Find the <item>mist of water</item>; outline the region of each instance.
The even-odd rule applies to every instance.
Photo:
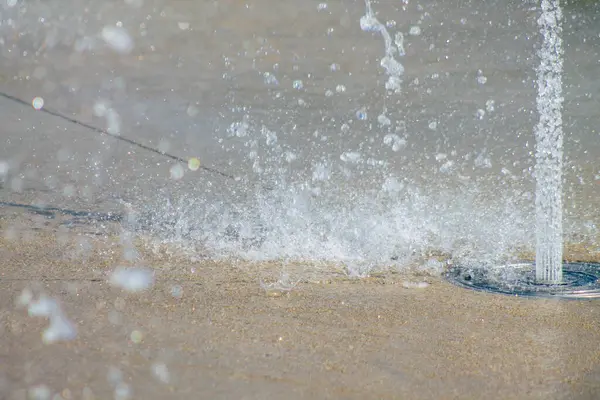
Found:
[[[538,21],[543,40],[539,55],[541,60],[537,72],[537,83],[538,87],[537,106],[540,118],[535,130],[536,142],[536,269],[536,280],[541,283],[561,283],[562,277],[563,234],[562,217],[562,184],[563,150],[562,111],[563,100],[562,90],[563,52],[561,34],[562,30],[561,23],[562,13],[559,0],[541,0],[542,13]]]

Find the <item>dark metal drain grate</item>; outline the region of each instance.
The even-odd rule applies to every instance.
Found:
[[[600,263],[572,262],[563,264],[563,283],[555,285],[535,283],[535,264],[530,262],[481,267],[463,266],[454,266],[446,273],[446,277],[450,282],[469,289],[515,296],[536,297],[546,297],[582,299],[600,298]]]

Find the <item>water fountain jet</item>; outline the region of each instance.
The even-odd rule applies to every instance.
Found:
[[[535,263],[520,263],[501,266],[474,267],[462,266],[454,268],[447,274],[450,280],[463,286],[475,289],[513,295],[576,298],[593,298],[600,297],[600,287],[599,278],[600,264],[592,263],[563,263],[563,233],[562,216],[563,200],[562,177],[563,172],[562,89],[563,56],[560,0],[541,0],[541,14],[537,21],[543,40],[539,53],[540,61],[537,71],[537,108],[540,118],[535,130],[536,143],[535,166],[536,190],[535,206],[536,214],[536,256]]]

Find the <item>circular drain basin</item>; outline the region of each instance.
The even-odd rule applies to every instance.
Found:
[[[475,290],[516,296],[539,297],[546,297],[582,299],[600,298],[600,263],[572,262],[563,264],[563,284],[541,284],[535,282],[535,264],[528,262],[519,263],[484,267],[460,266],[454,266],[446,274],[446,278],[451,282],[460,286]]]

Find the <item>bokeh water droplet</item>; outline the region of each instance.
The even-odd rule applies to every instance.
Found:
[[[162,383],[166,384],[170,383],[171,378],[170,375],[169,371],[167,367],[164,363],[157,362],[152,364],[152,372],[155,377]]]
[[[133,49],[134,45],[133,40],[129,34],[126,29],[118,26],[106,26],[102,29],[101,36],[102,38],[109,47],[115,51],[122,54],[129,54]]]
[[[43,98],[39,97],[35,97],[32,101],[32,105],[34,109],[39,110],[41,110],[42,109],[44,105],[44,101]]]
[[[128,400],[132,398],[132,392],[131,387],[127,384],[123,382],[121,382],[116,385],[114,393],[114,400]]]
[[[145,290],[151,287],[154,282],[154,277],[153,272],[150,268],[132,267],[119,267],[111,274],[110,281],[111,284],[130,292],[137,292]]]
[[[28,391],[28,399],[31,400],[50,400],[52,393],[51,389],[46,385],[44,384],[40,384],[30,388]]]
[[[196,171],[200,168],[201,164],[199,159],[195,157],[193,157],[188,160],[188,168],[192,171]]]
[[[142,342],[144,337],[143,333],[142,332],[138,330],[135,330],[131,332],[130,337],[131,342],[138,344]]]
[[[169,171],[170,175],[170,178],[174,180],[178,180],[182,179],[185,173],[185,170],[183,166],[179,163],[176,164],[170,167]]]

